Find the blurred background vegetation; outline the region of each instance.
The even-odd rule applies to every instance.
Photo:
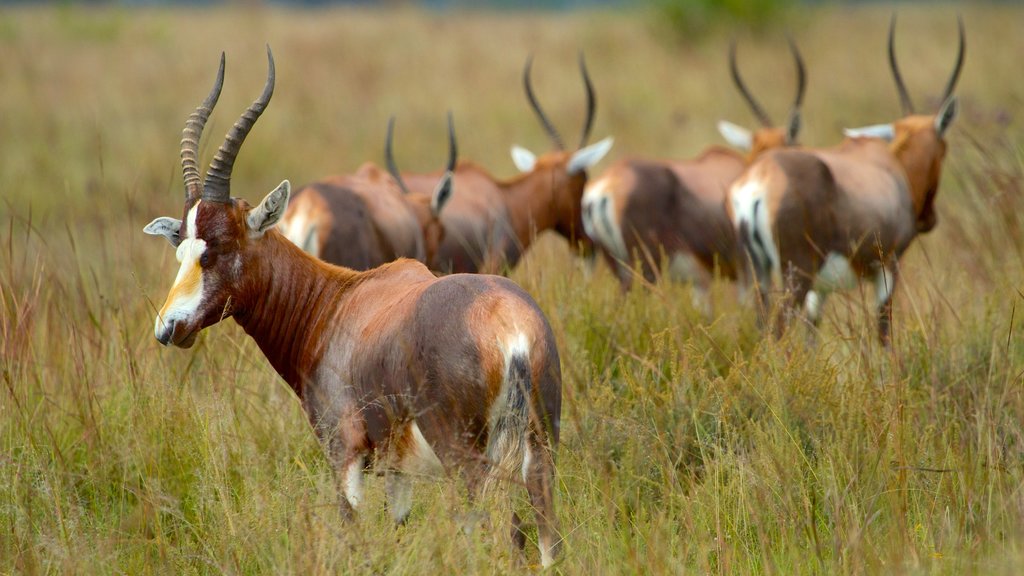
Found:
[[[728,79],[727,46],[736,36],[744,78],[769,112],[782,119],[796,88],[784,33],[792,33],[808,64],[803,143],[826,146],[839,142],[842,127],[890,121],[900,110],[884,53],[891,4],[801,3],[756,34],[743,18],[721,11],[707,33],[669,37],[650,6],[617,5],[575,10],[436,10],[414,5],[307,8],[234,2],[219,6],[32,5],[0,8],[0,574],[325,574],[522,573],[522,562],[507,548],[505,527],[462,534],[453,515],[467,507],[457,487],[421,482],[409,524],[394,529],[383,507],[382,482],[368,478],[367,500],[355,527],[340,524],[334,480],[298,402],[243,331],[230,320],[205,331],[191,350],[162,349],[153,338],[153,318],[177,270],[173,249],[140,231],[155,216],[181,214],[179,142],[184,120],[210,88],[220,51],[227,52],[227,83],[200,150],[205,160],[265,82],[264,44],[274,46],[278,91],[237,157],[232,194],[256,201],[286,177],[296,185],[380,160],[387,117],[397,113],[396,155],[409,170],[433,170],[444,160],[444,111],[454,109],[461,153],[502,177],[515,176],[508,149],[514,143],[542,152],[550,145],[521,93],[521,71],[528,54],[534,54],[534,86],[550,117],[564,133],[577,133],[585,111],[575,57],[584,49],[598,94],[595,137],[615,136],[615,148],[594,173],[627,156],[689,158],[721,140],[714,128],[720,118],[751,126],[754,119]],[[872,330],[870,286],[831,298],[816,347],[797,328],[779,342],[761,339],[752,311],[739,303],[733,285],[716,283],[712,319],[692,308],[688,287],[664,283],[623,295],[603,264],[589,275],[558,237],[543,236],[511,276],[535,297],[552,322],[563,361],[565,407],[558,473],[558,503],[567,545],[560,569],[566,574],[1020,574],[1024,561],[1024,343],[1020,335],[1024,256],[1024,81],[1019,73],[1024,9],[1014,4],[899,4],[898,54],[909,87],[922,111],[933,111],[954,61],[956,14],[963,13],[969,48],[959,90],[963,112],[952,129],[937,206],[940,224],[908,250],[895,300],[895,350],[879,349]]]

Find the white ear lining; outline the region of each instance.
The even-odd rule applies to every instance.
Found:
[[[748,151],[752,149],[753,139],[751,131],[733,123],[723,120],[718,122],[717,128],[719,132],[730,145],[741,150]]]
[[[441,211],[452,195],[453,191],[453,173],[449,171],[444,174],[436,187],[431,199],[431,209],[432,213],[435,217],[439,216]]]
[[[536,156],[528,150],[519,146],[512,146],[511,151],[512,158],[515,165],[520,172],[528,172],[532,171],[536,163]]]
[[[895,132],[893,124],[879,124],[875,125],[842,130],[845,136],[851,138],[879,138],[890,142],[894,137]]]
[[[163,236],[175,247],[179,246],[181,238],[179,234],[182,223],[180,220],[168,217],[158,217],[144,227],[143,232],[150,235]]]
[[[584,171],[597,164],[610,150],[614,143],[614,137],[607,137],[600,141],[575,152],[570,159],[567,166],[567,171],[570,175],[574,175]]]
[[[247,223],[251,234],[257,236],[261,235],[276,224],[284,215],[290,196],[290,184],[289,180],[285,180],[267,195],[258,206],[252,209],[247,216]]]

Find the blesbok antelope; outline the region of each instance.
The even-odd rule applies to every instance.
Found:
[[[389,119],[385,150],[388,169],[387,173],[373,163],[365,163],[355,174],[330,177],[304,186],[296,193],[278,227],[285,236],[306,251],[327,262],[358,270],[366,270],[401,257],[412,258],[428,264],[432,261],[445,232],[439,216],[452,193],[452,171],[457,160],[457,147],[452,116],[448,114],[449,156],[446,169],[435,182],[431,193],[410,193],[401,180],[392,155],[394,118]]]
[[[796,65],[797,90],[786,128],[776,127],[742,80],[737,63],[735,42],[730,46],[729,65],[733,81],[761,124],[761,128],[752,132],[726,121],[719,122],[719,130],[729,143],[745,153],[721,146],[711,146],[695,159],[682,161],[666,160],[626,159],[619,161],[587,185],[583,199],[583,221],[585,230],[618,277],[623,290],[628,290],[633,283],[634,259],[638,260],[644,279],[654,283],[664,259],[670,279],[692,283],[695,306],[709,312],[706,294],[716,271],[725,278],[736,279],[740,269],[739,252],[726,201],[728,187],[751,161],[767,150],[795,144],[800,126],[800,110],[806,86],[805,68],[795,42],[788,42]]]
[[[145,233],[165,236],[175,248],[181,269],[155,321],[155,336],[161,344],[188,348],[201,330],[231,316],[254,339],[274,368],[298,395],[336,473],[342,515],[350,518],[362,498],[363,469],[375,462],[384,470],[388,506],[395,521],[404,521],[411,509],[411,475],[459,471],[473,490],[487,480],[522,477],[537,519],[542,563],[550,566],[560,545],[554,506],[554,449],[559,439],[561,392],[559,356],[550,326],[535,302],[512,281],[495,276],[459,275],[437,278],[421,263],[404,258],[363,273],[325,263],[299,249],[274,228],[289,201],[290,185],[286,179],[255,207],[230,195],[230,176],[238,150],[274,93],[274,62],[268,47],[269,73],[264,91],[235,124],[220,147],[203,183],[197,165],[198,139],[223,87],[223,58],[214,88],[185,124],[181,153],[185,186],[184,221],[160,217],[145,227]]]
[[[917,235],[931,231],[937,222],[934,204],[946,150],[945,133],[957,115],[957,100],[953,93],[963,65],[965,46],[963,23],[958,21],[959,42],[956,63],[946,86],[939,112],[933,116],[916,114],[895,60],[895,16],[889,29],[888,46],[889,62],[901,100],[904,117],[891,123],[846,131],[847,138],[835,148],[774,151],[757,160],[732,186],[730,193],[734,222],[755,274],[762,313],[768,309],[768,291],[774,275],[783,278],[791,294],[784,301],[781,328],[788,317],[802,306],[810,322],[818,324],[826,294],[837,288],[855,285],[859,277],[872,279],[875,289],[879,336],[884,345],[890,342],[891,300],[898,278],[900,257]]]
[[[596,108],[594,91],[582,54],[578,62],[587,97],[586,118],[578,146],[574,151],[567,150],[561,136],[540,107],[531,85],[532,58],[528,59],[523,73],[523,84],[529,103],[557,149],[539,157],[519,146],[512,147],[512,157],[521,174],[509,180],[498,180],[483,168],[471,162],[463,161],[454,169],[453,186],[455,193],[441,217],[446,234],[431,268],[442,271],[499,273],[515,266],[536,235],[547,230],[553,230],[567,239],[573,249],[590,250],[590,241],[582,232],[580,205],[588,170],[607,154],[613,143],[611,136],[587,147]],[[436,174],[406,174],[402,177],[413,192],[426,192],[437,178]]]

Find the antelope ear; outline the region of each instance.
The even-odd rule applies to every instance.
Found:
[[[607,137],[600,141],[575,152],[568,162],[567,171],[571,176],[585,171],[599,162],[610,150],[614,142],[613,137]]]
[[[722,136],[731,146],[744,151],[751,151],[753,143],[753,137],[750,131],[742,127],[727,121],[722,120],[718,122],[717,128]]]
[[[521,172],[528,172],[532,171],[536,163],[536,156],[528,150],[519,146],[514,145],[511,150],[512,159],[517,168]]]
[[[431,212],[435,217],[439,217],[441,211],[445,205],[451,198],[453,190],[453,172],[447,171],[442,177],[435,189],[431,201]]]
[[[182,223],[181,220],[168,217],[161,217],[155,219],[144,228],[143,232],[150,235],[161,236],[165,237],[172,246],[176,247],[182,242],[179,234]]]
[[[802,123],[802,118],[799,110],[795,110],[791,115],[789,124],[787,128],[786,137],[788,145],[796,145]]]
[[[895,133],[893,124],[879,124],[874,125],[843,130],[844,135],[849,138],[878,138],[890,142],[894,139]]]
[[[259,237],[278,222],[284,214],[290,195],[290,184],[289,180],[284,180],[278,187],[267,195],[258,206],[250,210],[247,216],[247,223],[251,237]]]
[[[959,106],[957,97],[953,96],[946,101],[936,118],[935,125],[936,132],[941,139],[944,134],[958,115]]]

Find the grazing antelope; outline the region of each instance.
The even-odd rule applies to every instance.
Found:
[[[445,232],[438,216],[450,197],[452,189],[452,174],[457,158],[457,148],[452,117],[448,115],[449,156],[447,166],[431,193],[410,193],[401,180],[392,156],[394,118],[389,119],[385,149],[388,173],[371,163],[366,163],[353,175],[335,176],[309,184],[299,189],[278,226],[282,233],[302,249],[327,262],[358,270],[366,270],[401,257],[408,257],[427,263],[432,261]]]
[[[902,104],[904,117],[892,123],[845,131],[848,137],[836,148],[774,151],[754,163],[731,187],[730,198],[734,222],[753,269],[762,311],[767,309],[767,291],[774,275],[783,277],[792,296],[784,304],[785,318],[802,305],[810,322],[818,324],[825,297],[833,289],[855,285],[858,278],[870,278],[875,286],[879,337],[886,346],[890,343],[891,299],[898,277],[898,260],[916,236],[931,231],[937,222],[934,204],[946,149],[945,134],[957,115],[958,104],[953,92],[962,69],[965,47],[963,23],[959,20],[959,42],[956,64],[946,86],[937,115],[916,115],[897,65],[894,46],[895,21],[893,17],[888,40],[889,61]]]
[[[442,271],[500,273],[515,266],[538,233],[552,229],[567,239],[573,248],[582,247],[585,252],[590,250],[589,240],[582,232],[580,205],[588,169],[597,163],[611,148],[613,141],[611,136],[587,147],[596,107],[593,87],[581,54],[579,64],[586,92],[587,104],[586,119],[578,147],[573,152],[567,151],[561,136],[541,109],[532,89],[530,78],[532,58],[527,60],[523,76],[524,89],[530,104],[557,149],[539,157],[519,146],[512,147],[512,158],[522,174],[510,180],[498,180],[483,168],[470,162],[461,162],[454,171],[454,196],[441,217],[446,234],[431,268]],[[437,178],[437,174],[403,174],[405,181],[413,192],[426,192]]]
[[[255,207],[230,195],[230,172],[243,141],[272,97],[275,76],[273,60],[268,47],[269,72],[265,89],[229,132],[201,182],[197,162],[198,140],[223,86],[224,59],[210,95],[188,119],[183,133],[181,154],[186,193],[183,220],[158,218],[144,228],[146,233],[165,236],[176,249],[181,269],[155,321],[155,336],[161,344],[188,348],[201,330],[231,316],[253,338],[277,372],[297,394],[336,472],[342,515],[350,518],[361,500],[364,469],[374,462],[384,470],[388,506],[395,521],[404,522],[411,508],[411,475],[460,471],[473,491],[484,479],[521,476],[537,518],[542,564],[551,565],[560,546],[554,507],[554,449],[559,439],[561,392],[559,356],[550,326],[534,301],[514,283],[498,276],[462,275],[437,278],[421,263],[404,258],[363,273],[327,264],[300,250],[274,228],[289,201],[290,185],[286,179]]]
[[[745,154],[720,146],[712,146],[695,159],[680,161],[629,159],[619,161],[586,186],[583,201],[583,221],[585,230],[616,274],[624,291],[630,289],[633,279],[633,260],[638,259],[644,278],[654,283],[664,258],[671,279],[692,283],[695,305],[709,312],[706,294],[716,270],[724,277],[736,280],[740,267],[739,253],[726,202],[728,187],[751,161],[767,150],[795,144],[800,126],[800,110],[806,86],[805,67],[796,45],[790,40],[789,44],[797,69],[797,93],[790,112],[789,123],[785,128],[776,127],[743,82],[737,65],[735,41],[730,47],[729,62],[732,79],[762,126],[753,133],[726,121],[719,122],[719,131],[734,147],[744,150]]]

